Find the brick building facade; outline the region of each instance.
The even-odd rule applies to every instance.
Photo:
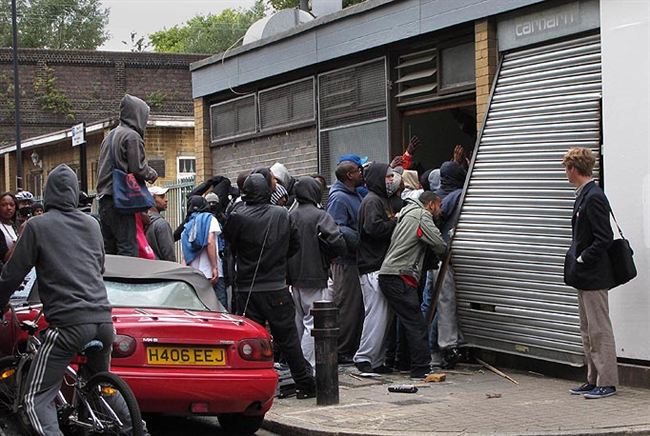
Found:
[[[18,56],[21,97],[21,138],[27,146],[23,153],[25,188],[39,191],[39,177],[44,181],[50,169],[64,161],[77,169],[79,165],[79,152],[71,147],[69,136],[61,138],[62,132],[81,121],[89,125],[107,124],[105,128],[88,135],[88,187],[94,189],[96,155],[105,131],[115,124],[119,113],[119,102],[126,92],[147,101],[151,108],[151,117],[159,121],[149,127],[145,138],[148,157],[162,169],[164,161],[165,175],[161,182],[176,181],[180,156],[194,159],[193,134],[193,120],[187,118],[193,114],[189,64],[204,57],[199,55],[89,51],[79,50],[68,51],[58,50],[21,49]],[[4,161],[0,168],[0,189],[15,189],[15,132],[12,53],[10,49],[0,48],[0,156]],[[31,158],[34,152],[39,159],[36,166]]]

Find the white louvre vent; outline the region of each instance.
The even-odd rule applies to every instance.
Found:
[[[436,49],[431,49],[400,56],[397,67],[398,77],[396,81],[398,85],[398,92],[396,96],[399,103],[410,103],[426,99],[436,95],[438,87],[438,57]]]
[[[265,90],[259,92],[260,130],[263,131],[275,128],[285,127],[289,127],[311,121],[315,121],[315,82],[314,77]]]
[[[228,140],[255,133],[257,128],[257,123],[256,98],[254,93],[213,105],[210,108],[211,134],[212,142],[218,142]]]

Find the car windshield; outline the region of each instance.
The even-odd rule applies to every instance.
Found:
[[[201,311],[209,310],[205,304],[200,300],[195,291],[189,284],[181,281],[163,281],[140,283],[133,283],[110,281],[106,280],[105,283],[109,300],[112,306],[152,308],[177,309],[202,310]]]

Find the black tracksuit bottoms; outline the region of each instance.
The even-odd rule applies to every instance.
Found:
[[[420,310],[420,303],[417,288],[408,286],[398,275],[379,275],[379,285],[382,292],[388,301],[389,305],[397,316],[404,330],[410,351],[411,371],[430,368],[431,358],[428,342],[428,329],[424,319]]]
[[[308,372],[297,331],[295,320],[295,306],[288,289],[283,290],[251,292],[249,301],[247,305],[248,292],[237,291],[238,313],[243,315],[244,309],[246,317],[264,326],[268,320],[274,343],[287,360],[293,378],[296,384],[296,388],[309,391],[314,389],[314,379]]]

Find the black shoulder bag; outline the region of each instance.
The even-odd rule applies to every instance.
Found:
[[[614,239],[609,247],[608,252],[614,275],[615,281],[615,286],[619,286],[628,282],[637,276],[637,271],[633,258],[633,251],[628,240],[624,238],[622,231],[616,220],[612,210],[610,208],[610,212],[615,223],[621,239]]]

